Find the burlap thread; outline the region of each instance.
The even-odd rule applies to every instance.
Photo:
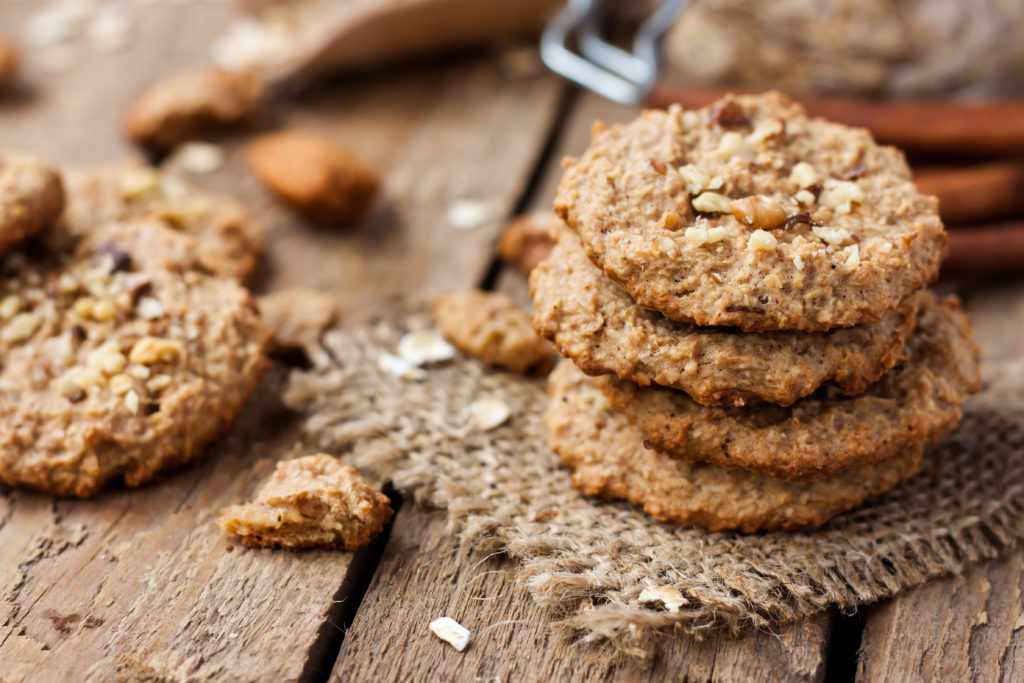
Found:
[[[427,380],[397,378],[379,369],[378,354],[392,351],[407,327],[381,322],[325,334],[321,345],[310,350],[312,368],[292,373],[284,400],[305,415],[306,446],[337,455],[380,481],[389,479],[421,503],[448,509],[450,524],[465,540],[503,551],[518,561],[517,576],[560,623],[591,639],[606,639],[631,651],[642,652],[668,630],[695,635],[777,625],[833,606],[846,610],[890,596],[938,576],[961,571],[967,564],[999,555],[1024,538],[1024,363],[1011,364],[966,404],[962,428],[927,453],[921,473],[888,494],[811,532],[745,535],[678,528],[655,521],[631,504],[604,502],[580,496],[548,447],[542,419],[547,399],[543,382],[505,374],[463,357],[427,370]],[[678,588],[688,602],[676,613],[637,600],[645,587],[666,585]],[[474,401],[498,399],[510,408],[510,419],[489,431],[475,426]],[[423,321],[411,317],[404,325],[423,326]]]

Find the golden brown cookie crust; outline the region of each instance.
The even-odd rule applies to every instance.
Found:
[[[160,472],[202,456],[205,446],[232,423],[259,382],[267,363],[263,353],[267,336],[246,290],[230,279],[211,276],[187,265],[192,239],[157,222],[139,222],[96,228],[71,256],[49,253],[36,260],[19,251],[2,258],[0,294],[0,480],[10,485],[28,487],[59,495],[91,496],[111,480],[121,479],[130,486],[144,484]]]
[[[56,221],[64,210],[65,198],[63,181],[58,171],[44,161],[31,156],[13,153],[0,154],[0,255],[18,243],[33,236]]]
[[[907,358],[861,395],[850,397],[831,394],[827,389],[786,407],[762,403],[737,408],[701,406],[680,392],[665,388],[643,387],[604,375],[593,380],[614,406],[640,429],[649,445],[683,460],[708,462],[723,467],[740,467],[795,481],[813,481],[851,468],[873,464],[921,443],[932,442],[956,428],[962,418],[961,405],[967,394],[980,389],[977,356],[971,326],[954,296],[941,301],[926,292],[919,311],[917,328],[906,346]]]
[[[674,321],[640,306],[587,259],[575,234],[564,228],[558,231],[558,243],[550,258],[535,268],[530,280],[534,304],[533,326],[537,333],[553,342],[560,352],[590,375],[610,373],[645,386],[653,383],[685,391],[694,401],[706,405],[743,405],[757,399],[788,406],[828,382],[848,394],[861,393],[894,364],[914,328],[920,294],[911,295],[895,309],[886,312],[878,322],[821,333],[785,332],[742,333],[732,328],[710,328]]]
[[[907,296],[935,278],[947,244],[935,199],[916,192],[904,156],[894,149],[876,145],[868,132],[805,116],[801,107],[775,92],[759,96],[731,96],[702,110],[647,111],[634,121],[598,132],[581,158],[568,159],[554,208],[578,234],[589,257],[638,302],[673,319],[703,325],[734,325],[748,331],[787,330],[817,331],[875,321]]]
[[[202,268],[216,274],[243,280],[255,269],[262,246],[261,234],[245,207],[231,197],[201,191],[178,177],[146,166],[127,164],[67,173],[68,200],[66,228],[74,235],[82,235],[107,222],[141,219],[158,219],[169,227],[193,237]]]
[[[289,549],[318,548],[354,550],[365,545],[382,530],[393,514],[389,498],[369,486],[354,468],[343,466],[334,458],[324,453],[278,463],[274,473],[262,484],[251,502],[226,508],[221,512],[220,525],[225,532],[238,536],[245,545],[256,547],[277,547]]]
[[[447,340],[464,353],[478,358],[488,364],[519,374],[545,374],[551,370],[553,354],[549,344],[535,334],[531,326],[529,316],[508,296],[494,292],[474,291],[441,296],[435,302],[432,310],[439,327]]]
[[[740,469],[726,469],[704,463],[688,463],[644,447],[642,433],[621,415],[609,409],[607,401],[587,377],[568,361],[562,361],[549,378],[551,405],[546,417],[550,444],[565,466],[574,469],[573,484],[584,494],[612,500],[628,500],[643,507],[645,512],[659,520],[684,526],[700,526],[713,531],[736,530],[747,532],[808,528],[821,525],[829,519],[862,503],[866,498],[886,492],[915,473],[925,447],[920,442],[874,465],[858,468],[812,483],[795,483]]]

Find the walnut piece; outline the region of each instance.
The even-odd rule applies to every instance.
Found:
[[[329,225],[353,223],[364,217],[371,210],[379,188],[379,180],[377,174],[349,151],[332,140],[316,134],[298,131],[282,131],[257,138],[247,149],[247,159],[251,168],[269,190],[306,218],[317,223]]]
[[[787,216],[785,210],[777,203],[766,197],[758,195],[753,195],[741,199],[733,200],[730,207],[733,215],[738,221],[753,228],[770,230],[778,227],[785,223]]]

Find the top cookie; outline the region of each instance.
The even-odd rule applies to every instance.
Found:
[[[877,145],[867,131],[807,117],[802,108],[776,92],[758,96],[729,96],[710,107],[698,110],[645,111],[636,121],[597,132],[583,157],[568,160],[554,208],[578,234],[590,258],[642,305],[679,321],[739,327],[747,331],[777,330],[820,331],[879,320],[883,313],[936,277],[947,241],[934,198],[917,192],[901,152]]]

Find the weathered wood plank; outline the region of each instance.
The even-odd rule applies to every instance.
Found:
[[[445,532],[445,513],[403,508],[396,520],[378,570],[344,642],[332,681],[364,680],[652,680],[738,681],[759,680],[822,680],[824,673],[824,648],[829,628],[828,616],[781,629],[777,634],[755,633],[737,640],[714,638],[702,642],[680,637],[668,640],[659,655],[649,660],[636,660],[574,641],[569,636],[553,631],[550,618],[513,579],[514,566],[507,559],[461,548],[456,538]],[[465,652],[458,652],[428,630],[429,621],[441,616],[451,616],[472,631],[472,640]]]
[[[674,638],[653,660],[641,661],[615,656],[554,634],[550,618],[514,580],[514,563],[506,558],[458,548],[457,540],[445,530],[442,512],[428,512],[405,505],[395,524],[379,569],[348,632],[333,675],[334,680],[394,679],[425,680],[604,680],[623,677],[647,680],[676,679],[729,681],[762,680],[823,680],[826,650],[832,620],[827,614],[780,630],[778,634],[754,633],[737,640],[716,638],[701,642],[682,637]],[[539,179],[530,206],[534,209],[550,208],[561,174],[560,157],[581,151],[588,142],[591,122],[598,117],[608,123],[630,119],[637,111],[583,93],[575,103],[550,160]],[[426,627],[431,620],[447,614],[474,631],[474,642],[461,654],[437,639]],[[527,306],[529,300],[522,274],[506,268],[499,277],[498,287]]]
[[[55,679],[112,678],[296,680],[316,655],[317,633],[327,627],[354,565],[360,565],[360,554],[260,552],[235,548],[212,523],[220,507],[244,499],[295,441],[294,423],[280,414],[275,383],[271,381],[207,462],[140,490],[111,490],[90,501],[57,500],[36,494],[3,490],[0,497],[0,657],[3,681],[27,680],[43,670]],[[370,313],[393,297],[421,295],[431,288],[468,288],[487,270],[497,221],[468,232],[456,232],[444,218],[449,201],[464,198],[491,200],[496,214],[507,213],[517,198],[549,129],[562,86],[552,77],[511,78],[494,58],[404,70],[329,85],[278,111],[277,122],[317,129],[349,144],[383,173],[385,201],[370,222],[348,231],[317,230],[298,222],[272,202],[245,169],[238,141],[227,141],[228,163],[217,175],[196,180],[238,194],[267,225],[267,264],[259,284],[268,289],[289,285],[317,286],[337,293],[348,321]],[[127,151],[117,136],[117,117],[139,81],[173,69],[176,62],[200,61],[206,49],[200,41],[213,14],[173,14],[160,10],[134,49],[120,56],[117,68],[89,68],[89,77],[74,85],[67,75],[60,91],[43,82],[32,102],[0,106],[0,146],[17,146],[69,163],[113,162]],[[190,4],[175,11],[200,11]]]
[[[1018,549],[1001,559],[968,570],[963,576],[941,579],[868,609],[859,658],[858,678],[865,681],[1020,680],[1024,677],[1024,549]],[[965,304],[974,321],[982,351],[983,367],[989,362],[988,375],[1002,362],[1024,359],[1024,285],[1005,283],[996,286],[968,287],[963,293]]]

